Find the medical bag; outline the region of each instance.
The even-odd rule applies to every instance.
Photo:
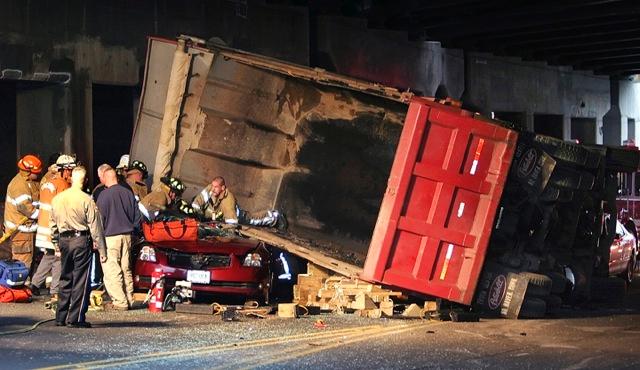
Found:
[[[23,262],[16,260],[0,260],[0,285],[7,287],[16,287],[24,285],[29,275],[29,270]]]

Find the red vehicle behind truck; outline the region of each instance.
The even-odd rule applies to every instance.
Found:
[[[169,171],[188,185],[184,196],[194,196],[215,176],[222,175],[243,209],[252,213],[275,208],[287,214],[291,235],[348,250],[368,253],[361,276],[365,279],[467,305],[509,317],[535,316],[564,300],[576,303],[590,299],[592,281],[608,278],[609,251],[614,238],[610,214],[616,214],[616,174],[638,171],[639,152],[594,145],[589,147],[527,132],[516,132],[508,123],[491,120],[458,107],[380,85],[232,49],[183,36],[178,41],[150,38],[142,97],[131,149],[132,158],[145,161],[156,179]]]

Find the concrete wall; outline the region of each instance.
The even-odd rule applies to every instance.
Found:
[[[389,31],[368,29],[365,21],[351,18],[328,16],[320,16],[317,20],[317,48],[314,60],[318,66],[343,74],[399,88],[403,90],[409,89],[427,96],[435,96],[439,86],[443,86],[447,95],[458,99],[462,95],[464,87],[464,60],[462,50],[443,49],[438,42],[419,42],[409,41],[406,33]]]

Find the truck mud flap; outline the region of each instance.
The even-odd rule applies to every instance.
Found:
[[[510,171],[510,179],[515,180],[531,195],[539,195],[544,191],[556,165],[556,161],[551,156],[540,149],[535,147],[525,138],[525,140],[519,139]]]

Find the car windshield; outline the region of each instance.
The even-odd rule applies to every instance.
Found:
[[[220,237],[227,238],[234,238],[238,236],[234,228],[226,228],[220,227],[224,224],[214,223],[198,222],[198,239],[208,239]]]

